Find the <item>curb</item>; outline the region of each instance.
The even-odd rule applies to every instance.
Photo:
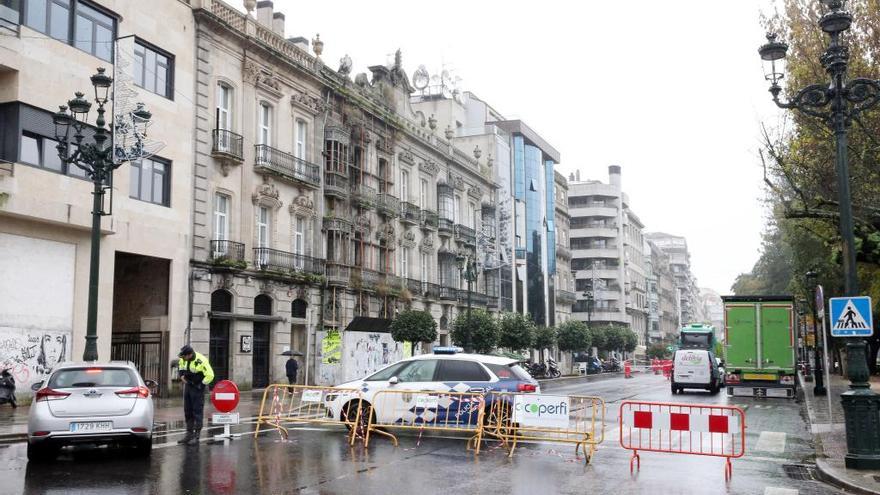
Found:
[[[0,434],[0,444],[6,444],[17,443],[27,441],[27,433],[13,433],[11,434]]]
[[[602,379],[606,379],[614,377],[622,376],[624,372],[607,372],[605,373],[601,373],[589,375],[563,376],[563,377],[552,379],[541,379],[537,380],[540,385],[546,385],[559,384],[567,382],[572,382],[581,380],[586,381],[592,381]]]
[[[865,488],[852,483],[832,473],[831,470],[824,459],[820,459],[816,458],[816,464],[818,477],[821,481],[845,490],[849,492],[865,495],[880,495],[880,492]]]

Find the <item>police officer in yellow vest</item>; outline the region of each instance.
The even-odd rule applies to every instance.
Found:
[[[184,385],[184,409],[187,431],[186,436],[177,443],[192,445],[198,445],[200,433],[203,424],[204,404],[204,396],[207,385],[214,380],[214,373],[206,357],[196,351],[189,345],[185,345],[180,349],[178,367],[178,374]]]

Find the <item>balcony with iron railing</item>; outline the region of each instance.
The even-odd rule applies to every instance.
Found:
[[[212,149],[211,153],[213,157],[228,160],[234,163],[239,163],[243,162],[243,136],[226,129],[214,129],[212,132]]]
[[[420,210],[418,206],[412,203],[406,202],[400,202],[400,218],[401,222],[410,224],[415,225],[420,222]]]
[[[425,293],[424,289],[423,284],[420,280],[408,278],[405,281],[406,290],[407,289],[413,297],[424,297]]]
[[[439,217],[437,213],[433,211],[423,209],[420,213],[420,225],[422,229],[429,230],[437,230],[438,227]]]
[[[352,200],[360,206],[365,208],[369,208],[375,206],[377,201],[377,192],[375,188],[362,184],[357,184],[351,186]]]
[[[556,302],[563,304],[573,304],[577,302],[577,297],[575,292],[563,289],[556,289]]]
[[[338,286],[347,286],[350,284],[351,276],[351,267],[343,263],[327,261],[326,263],[325,276],[329,285]]]
[[[453,287],[439,286],[439,291],[438,295],[440,300],[457,301],[458,299],[459,290]]]
[[[348,177],[339,172],[333,171],[326,171],[324,175],[324,195],[331,196],[344,200],[349,198],[350,192]]]
[[[337,231],[349,234],[353,233],[353,224],[349,220],[339,217],[324,217],[323,222],[323,226],[324,230],[329,231]]]
[[[452,220],[445,218],[438,218],[438,235],[443,236],[452,236],[455,224]]]
[[[247,264],[245,258],[245,246],[243,243],[227,240],[210,240],[210,260],[213,264],[218,265],[240,268],[246,268]]]
[[[263,247],[253,248],[254,254],[253,262],[256,267],[262,270],[268,270],[295,273],[305,273],[319,275],[325,274],[325,263],[323,259],[316,258],[309,256]]]
[[[476,245],[476,237],[474,228],[459,224],[454,225],[454,237],[457,242],[461,242],[468,245]]]
[[[439,300],[440,296],[440,287],[438,284],[427,282],[423,282],[422,284],[424,291],[424,296],[428,299],[435,300]]]
[[[387,217],[396,217],[400,215],[401,204],[397,197],[389,193],[386,192],[377,194],[377,198],[376,200],[378,212]]]
[[[295,156],[264,144],[256,144],[255,153],[254,169],[258,172],[268,172],[280,178],[299,184],[315,187],[320,186],[320,167]]]

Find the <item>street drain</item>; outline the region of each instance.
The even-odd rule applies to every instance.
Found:
[[[794,480],[809,481],[816,480],[815,468],[809,466],[793,464],[784,464],[783,469],[787,477]]]

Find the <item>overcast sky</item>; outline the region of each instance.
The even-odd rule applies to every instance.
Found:
[[[422,63],[433,75],[445,66],[463,79],[460,85],[491,104],[507,118],[521,118],[561,152],[563,174],[579,169],[583,178],[607,180],[607,165],[621,164],[623,187],[647,230],[686,235],[698,284],[727,295],[737,273],[750,270],[758,256],[761,230],[765,222],[761,167],[757,155],[760,121],[776,122],[779,115],[769,98],[756,51],[764,37],[759,22],[759,10],[772,8],[768,0],[704,1],[619,0],[602,2],[540,1],[457,1],[418,3],[406,1],[334,2],[275,0],[275,10],[285,13],[287,36],[322,36],[325,62],[335,68],[343,55],[349,54],[354,62],[353,73],[365,71],[368,65],[382,64],[399,47],[409,76]]]

